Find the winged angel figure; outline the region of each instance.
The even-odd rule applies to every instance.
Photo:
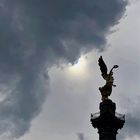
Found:
[[[107,97],[110,96],[112,91],[112,86],[115,87],[117,86],[113,84],[114,80],[113,75],[113,70],[114,68],[118,68],[119,66],[118,65],[114,65],[110,71],[111,72],[107,73],[108,69],[107,71],[107,67],[101,55],[99,59],[100,60],[98,60],[101,72],[102,77],[106,80],[106,84],[102,87],[99,87],[99,89],[101,93],[102,97],[102,101],[109,98]]]

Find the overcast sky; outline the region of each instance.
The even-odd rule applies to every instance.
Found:
[[[130,4],[123,0],[107,0],[104,2],[101,0],[59,0],[59,2],[52,0],[44,0],[40,1],[36,0],[0,0],[0,78],[0,139],[5,140],[59,140],[98,140],[98,135],[97,130],[93,129],[90,123],[90,113],[98,112],[101,98],[98,88],[104,85],[104,81],[101,77],[99,67],[97,62],[100,55],[102,55],[108,67],[111,68],[114,64],[118,64],[119,68],[114,73],[116,88],[114,88],[110,98],[117,104],[117,112],[126,114],[126,122],[123,129],[117,135],[118,139],[123,140],[139,140],[140,136],[140,111],[139,107],[140,103],[140,46],[140,15],[140,0],[132,0]]]

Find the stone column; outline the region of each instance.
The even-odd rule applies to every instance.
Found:
[[[92,124],[93,127],[98,129],[99,136],[99,140],[116,140],[117,131],[122,128],[125,122],[125,116],[121,114],[119,114],[115,112],[116,110],[116,104],[109,99],[107,99],[102,102],[101,102],[99,107],[100,111],[99,113],[91,114],[91,120],[90,120]]]

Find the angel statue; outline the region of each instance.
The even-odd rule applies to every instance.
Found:
[[[101,93],[102,97],[102,101],[106,100],[106,98],[107,100],[109,95],[110,97],[112,90],[112,86],[115,87],[117,86],[113,84],[114,80],[113,75],[113,69],[120,67],[118,65],[114,65],[110,71],[111,72],[107,73],[107,67],[101,55],[99,59],[100,60],[98,60],[101,72],[102,77],[106,80],[106,84],[102,87],[99,87],[99,89]]]

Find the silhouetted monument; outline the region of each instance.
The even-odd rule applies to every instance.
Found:
[[[120,130],[123,126],[125,122],[125,115],[120,114],[116,112],[116,105],[112,100],[107,97],[110,96],[112,91],[112,87],[113,87],[117,86],[113,84],[114,80],[113,75],[113,70],[114,68],[118,68],[118,65],[114,65],[110,71],[111,72],[107,73],[107,67],[101,56],[98,61],[99,63],[100,68],[102,75],[102,77],[106,80],[106,84],[102,87],[99,87],[99,91],[101,92],[102,100],[102,101],[99,106],[100,112],[92,114],[91,113],[91,118],[90,120],[92,124],[93,127],[98,129],[99,136],[99,140],[116,140],[116,135],[119,128]]]

